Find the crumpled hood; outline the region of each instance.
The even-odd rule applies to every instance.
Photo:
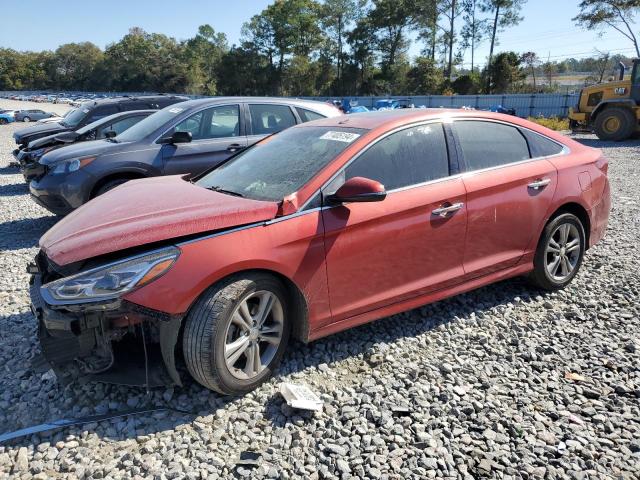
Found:
[[[22,143],[23,139],[35,135],[41,136],[50,135],[58,132],[69,131],[69,128],[65,127],[59,123],[51,123],[39,124],[22,129],[18,130],[13,134],[14,140],[18,143]]]
[[[130,143],[117,143],[102,139],[76,143],[71,144],[61,149],[54,150],[45,154],[40,160],[40,164],[49,165],[62,161],[80,157],[92,156],[96,156],[108,153],[115,153],[120,152],[129,148]]]
[[[28,151],[31,151],[46,147],[63,143],[66,141],[72,142],[80,136],[76,132],[72,131],[67,131],[65,132],[57,133],[40,138],[29,142],[27,148]]]
[[[277,215],[279,206],[277,202],[269,202],[246,199],[208,190],[183,180],[181,176],[169,176],[130,181],[92,200],[60,221],[40,238],[40,246],[49,258],[58,265],[62,266],[113,252],[151,243],[194,234],[214,231],[271,219]]]

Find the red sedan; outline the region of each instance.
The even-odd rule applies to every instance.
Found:
[[[607,161],[600,152],[532,123],[509,116],[474,111],[398,110],[325,119],[298,126],[266,139],[192,182],[177,176],[131,181],[92,201],[58,223],[42,237],[33,272],[32,304],[39,322],[42,350],[58,375],[96,375],[99,379],[151,385],[162,382],[163,372],[174,384],[182,381],[175,364],[183,360],[192,377],[206,387],[231,395],[249,391],[271,376],[292,336],[305,342],[510,277],[527,274],[534,285],[550,291],[565,287],[579,271],[585,251],[604,237],[610,206]],[[147,368],[126,367],[139,356]]]

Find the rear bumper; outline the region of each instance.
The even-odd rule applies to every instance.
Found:
[[[591,229],[589,239],[589,247],[596,245],[605,235],[608,224],[609,216],[611,208],[610,184],[607,178],[600,202],[591,210]]]
[[[46,361],[62,383],[78,380],[93,380],[126,385],[151,386],[182,384],[175,367],[174,350],[182,318],[170,317],[163,313],[149,310],[126,301],[118,300],[100,304],[73,305],[58,307],[48,304],[42,293],[42,274],[33,273],[30,283],[31,309],[37,322],[40,347]]]

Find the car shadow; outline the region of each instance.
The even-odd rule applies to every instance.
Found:
[[[393,343],[403,338],[421,335],[476,312],[483,312],[514,301],[518,296],[520,301],[527,302],[545,293],[530,286],[520,277],[495,284],[367,324],[307,344],[292,342],[274,378],[260,389],[268,388],[273,391],[264,405],[264,420],[275,427],[282,427],[289,423],[313,418],[313,414],[291,409],[277,392],[277,386],[285,377],[308,369],[314,375],[321,371],[317,367],[322,364],[330,365],[352,357],[362,357],[364,361],[362,379],[369,378],[375,369],[384,362],[384,357],[372,347],[378,342]],[[182,368],[181,375],[185,386],[170,389],[174,394],[167,400],[158,389],[145,397],[143,388],[101,384],[99,397],[102,403],[135,397],[143,401],[137,407],[166,409],[161,411],[142,413],[122,418],[93,423],[84,429],[92,429],[98,437],[111,440],[123,440],[174,429],[194,421],[199,416],[215,421],[216,411],[232,403],[239,402],[243,397],[226,397],[210,391],[194,382]],[[74,417],[71,407],[81,400],[89,414],[103,413],[94,405],[87,405],[86,386],[72,384],[66,387],[56,384],[56,379],[51,379],[57,392],[52,400],[60,418]],[[83,431],[80,427],[69,427],[62,430],[41,433],[14,440],[7,444],[24,446],[37,444],[44,441],[57,441],[70,433],[78,435]],[[41,373],[29,370],[23,378],[23,382],[42,384]],[[5,425],[5,431],[22,428],[16,425]],[[9,318],[0,316],[0,330]],[[20,392],[13,392],[12,396],[24,398]],[[37,345],[37,340],[28,338],[24,340]],[[19,339],[6,338],[8,345]],[[188,409],[182,403],[187,397],[189,401]],[[58,418],[42,418],[42,421],[53,421]],[[418,367],[415,373],[416,378],[421,375]],[[30,311],[19,316],[29,317]],[[7,418],[17,417],[9,412]],[[29,334],[35,336],[35,330]],[[35,417],[32,422],[37,425]]]
[[[0,185],[0,196],[15,196],[24,195],[29,193],[29,186],[25,183],[20,183],[16,184]]]
[[[8,221],[0,223],[0,251],[16,250],[33,247],[37,246],[40,237],[60,219],[55,216],[45,216],[37,218],[30,218]]]
[[[20,173],[20,171],[19,167],[15,166],[7,166],[3,167],[0,167],[0,174],[16,174]]]

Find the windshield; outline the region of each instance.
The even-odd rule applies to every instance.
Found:
[[[64,117],[64,120],[60,123],[65,126],[69,128],[74,128],[78,126],[90,111],[88,107],[82,105],[73,111],[68,115]]]
[[[161,110],[145,118],[116,137],[117,142],[133,142],[141,140],[168,122],[184,111],[184,108],[178,106],[172,105]]]
[[[198,180],[196,184],[205,188],[222,191],[258,200],[278,201],[298,190],[347,147],[366,131],[362,129],[335,127],[320,127],[306,126],[286,130],[257,144]]]

